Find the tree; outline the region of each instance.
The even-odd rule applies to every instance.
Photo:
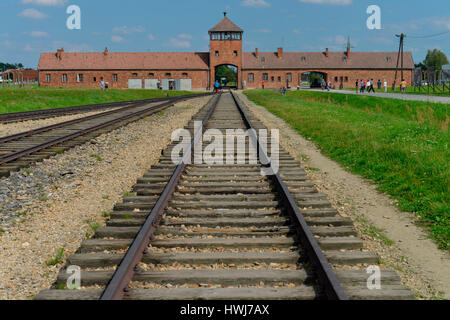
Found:
[[[223,78],[226,78],[228,83],[236,83],[237,81],[237,68],[232,66],[223,65],[216,68],[216,80],[220,80],[219,81]]]
[[[437,71],[442,70],[442,66],[446,64],[449,64],[449,61],[446,55],[441,51],[437,49],[432,50],[434,51],[428,50],[428,51],[427,55],[423,63],[427,68],[431,67],[435,70]]]

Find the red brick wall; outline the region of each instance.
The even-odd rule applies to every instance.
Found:
[[[302,74],[308,72],[320,72],[326,75],[326,81],[330,80],[334,86],[339,89],[340,81],[340,77],[343,77],[343,84],[344,88],[354,88],[356,80],[369,80],[373,79],[376,84],[379,78],[382,82],[386,79],[390,88],[395,78],[395,70],[302,70],[294,69],[292,70],[246,70],[242,71],[243,77],[242,81],[246,81],[246,88],[262,88],[263,74],[267,73],[269,77],[269,80],[265,81],[265,88],[278,89],[286,86],[287,74],[292,73],[292,81],[289,85],[293,88],[300,84]],[[404,76],[409,85],[413,85],[413,70],[404,70]],[[401,81],[401,73],[399,72],[397,76],[397,85],[399,85]],[[250,73],[254,73],[254,81],[250,83],[249,78]],[[348,77],[348,81],[345,83],[345,77]],[[338,82],[335,81],[335,77],[338,77]],[[281,81],[278,81],[278,77],[281,77]],[[274,76],[274,81],[270,80]]]
[[[203,89],[207,87],[208,70],[168,70],[164,71],[142,70],[127,70],[113,71],[109,70],[105,71],[47,71],[39,70],[40,82],[40,86],[45,87],[60,87],[83,88],[100,88],[101,77],[103,77],[105,82],[108,82],[110,88],[128,88],[128,79],[142,79],[142,87],[145,87],[144,83],[145,79],[157,79],[160,81],[163,79],[192,79],[192,89]],[[83,74],[83,82],[77,82],[77,74]],[[62,81],[62,75],[67,73],[68,81],[64,83]],[[51,83],[46,82],[46,74],[51,74]],[[114,73],[118,75],[118,81],[114,83],[113,78]],[[149,73],[153,73],[155,76],[149,76]],[[166,76],[166,73],[170,73],[172,76]],[[137,76],[133,76],[133,73],[137,73]],[[96,82],[93,81],[94,77],[96,77]],[[186,73],[189,75],[182,75]]]
[[[213,87],[215,80],[215,67],[226,64],[229,65],[235,65],[238,69],[238,87],[240,87],[242,82],[242,40],[210,40],[210,63],[211,73],[210,77],[211,81],[211,87]],[[216,56],[216,51],[219,51],[219,57]],[[234,55],[234,50],[238,53],[236,57]]]

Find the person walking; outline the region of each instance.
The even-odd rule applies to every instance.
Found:
[[[386,79],[384,79],[384,92],[387,93],[388,85],[388,81],[387,83]]]
[[[355,86],[356,88],[356,93],[360,92],[359,91],[359,80],[356,80]]]
[[[381,88],[382,84],[380,78],[377,83],[378,91],[379,93],[381,90]]]
[[[366,88],[367,84],[368,83],[364,80],[362,83],[362,89],[361,87],[362,93],[365,93]]]
[[[375,92],[374,90],[373,83],[373,79],[367,81],[368,85],[367,85],[368,87],[368,91],[367,91],[368,93],[372,92],[370,91]]]
[[[286,95],[287,90],[286,87],[283,87],[282,89],[282,93],[285,97]]]
[[[217,79],[214,85],[216,94],[220,93],[219,92],[220,84],[218,80]]]
[[[262,81],[262,88],[264,91],[265,87],[265,83],[266,82]]]
[[[103,91],[105,88],[105,83],[103,78],[101,78],[101,90]]]
[[[329,81],[327,85],[327,91],[330,92],[332,85],[331,81]]]

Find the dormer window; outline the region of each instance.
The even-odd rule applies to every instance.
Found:
[[[392,61],[392,58],[389,56],[387,56],[386,59],[389,63],[390,62]]]
[[[306,61],[306,57],[304,56],[302,56],[301,59],[302,62]]]
[[[346,62],[348,60],[347,57],[343,57],[343,61]]]
[[[265,62],[265,57],[261,57],[261,62]]]

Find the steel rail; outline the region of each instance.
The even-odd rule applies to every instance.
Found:
[[[202,135],[206,125],[215,109],[221,96],[220,95],[211,99],[212,105],[204,119],[202,125],[195,134],[193,139],[187,151],[177,166],[163,192],[143,224],[128,250],[102,294],[99,300],[122,300],[130,282],[137,269],[138,264],[146,252],[154,232],[159,224],[163,213],[170,201],[186,168],[189,158],[192,157],[194,147]]]
[[[137,117],[149,112],[155,112],[170,106],[185,98],[178,98],[143,110],[130,114],[114,119],[102,123],[85,129],[80,130],[74,133],[48,141],[39,145],[34,146],[23,150],[0,157],[0,165],[8,163],[16,160],[20,158],[31,154],[50,147],[78,137],[86,134],[109,126],[115,123],[126,120],[130,118]],[[137,106],[131,106],[123,109],[131,109]],[[110,114],[110,112],[102,114],[106,115]]]
[[[349,300],[335,273],[320,247],[317,241],[314,237],[303,215],[297,205],[292,195],[283,180],[277,172],[268,176],[274,184],[283,201],[285,208],[298,221],[296,221],[300,228],[300,240],[317,274],[319,282],[330,300]],[[258,153],[261,162],[265,165],[272,167],[272,162],[263,145],[262,145],[250,120],[247,116],[238,97],[231,91],[233,99],[238,107],[243,119],[251,134],[257,143],[258,147]]]
[[[55,108],[42,110],[36,110],[21,112],[0,114],[0,122],[7,122],[31,120],[35,117],[41,119],[45,117],[48,117],[81,112],[85,112],[113,107],[118,107],[127,105],[131,104],[144,103],[150,103],[162,101],[175,98],[186,98],[192,95],[179,95],[181,96],[165,97],[148,99],[114,102],[77,106],[59,108]],[[195,93],[194,97],[199,95]]]

